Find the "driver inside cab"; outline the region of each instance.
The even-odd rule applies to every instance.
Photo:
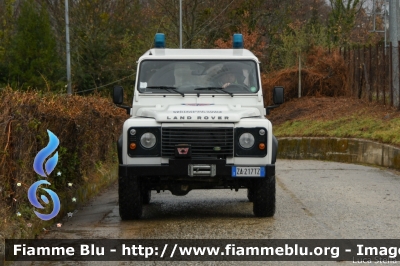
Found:
[[[220,77],[220,81],[221,87],[225,89],[227,87],[232,84],[238,84],[235,74],[230,72],[226,72]]]
[[[231,67],[227,69],[224,67],[222,70],[218,79],[218,84],[224,89],[231,85],[246,85],[243,83],[244,79],[244,78],[242,70],[237,68],[238,67],[233,68]]]

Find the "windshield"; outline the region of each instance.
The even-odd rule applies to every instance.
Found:
[[[257,65],[255,61],[249,60],[226,61],[218,60],[145,60],[140,64],[139,73],[139,80],[137,84],[139,92],[144,93],[151,93],[174,94],[181,93],[186,94],[190,93],[203,94],[223,94],[228,95],[239,94],[253,94],[258,92],[259,88],[257,72]]]

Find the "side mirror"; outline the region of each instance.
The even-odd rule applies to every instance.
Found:
[[[280,87],[274,87],[273,96],[273,102],[275,105],[279,105],[284,103],[284,88],[279,86]]]
[[[131,107],[124,105],[123,104],[123,87],[121,86],[115,86],[113,89],[113,101],[117,106],[126,110],[127,114],[130,114],[131,108]]]
[[[284,101],[284,88],[280,86],[275,86],[273,92],[273,101],[274,105],[266,107],[266,114],[268,115],[270,114],[270,110],[279,107]]]
[[[113,89],[113,100],[114,104],[119,105],[121,105],[123,102],[123,87],[121,86],[115,86]]]

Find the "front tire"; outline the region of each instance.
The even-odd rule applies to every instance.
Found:
[[[264,178],[256,180],[253,184],[253,212],[256,217],[270,217],[274,216],[275,212],[276,197],[275,176],[268,178]]]
[[[150,203],[151,199],[151,190],[147,189],[143,189],[142,191],[142,195],[143,203],[144,204],[146,205]]]
[[[249,202],[253,202],[254,200],[254,193],[252,188],[248,188],[247,191],[247,197],[249,201]]]
[[[122,220],[132,220],[141,218],[142,214],[143,200],[141,191],[140,186],[139,178],[136,176],[130,176],[126,177],[119,177],[119,182],[118,184],[119,188],[118,193],[119,191],[119,210],[120,216]]]

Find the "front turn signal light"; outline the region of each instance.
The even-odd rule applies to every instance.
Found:
[[[135,150],[136,148],[136,143],[130,143],[129,147],[130,147],[131,150]]]
[[[260,143],[259,145],[259,149],[262,150],[264,150],[266,147],[264,143]]]

